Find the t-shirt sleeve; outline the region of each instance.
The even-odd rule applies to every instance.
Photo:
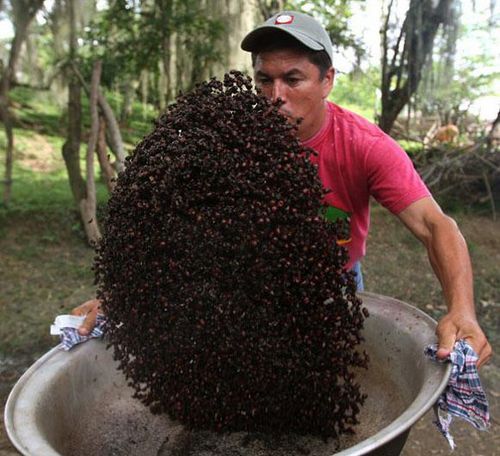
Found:
[[[405,151],[388,135],[383,134],[375,139],[372,144],[367,146],[364,162],[364,166],[368,184],[368,191],[377,201],[393,213],[397,214],[419,199],[430,196],[430,192],[415,169],[413,164]]]

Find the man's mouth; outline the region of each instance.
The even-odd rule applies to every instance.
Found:
[[[293,120],[294,118],[294,117],[290,111],[282,108],[280,108],[279,111],[282,115]]]

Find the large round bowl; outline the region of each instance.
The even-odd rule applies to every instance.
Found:
[[[104,342],[93,340],[66,352],[56,347],[35,362],[20,379],[11,392],[6,405],[5,420],[7,432],[13,444],[24,455],[36,456],[69,455],[169,455],[166,442],[171,442],[183,434],[182,427],[164,416],[154,416],[140,403],[131,397],[132,393]],[[436,322],[418,309],[395,299],[364,292],[361,296],[370,313],[364,328],[364,347],[370,358],[369,370],[357,373],[359,382],[368,398],[360,413],[360,423],[355,430],[355,435],[328,442],[316,438],[296,437],[294,441],[303,454],[327,456],[333,454],[345,456],[366,455],[398,455],[403,447],[411,427],[435,402],[447,383],[451,367],[433,362],[424,357],[424,346],[435,341]],[[230,450],[216,449],[222,440],[231,445],[232,454],[272,455],[293,454],[283,437],[276,443],[255,449],[248,441],[258,441],[262,436],[249,439],[245,433],[215,434],[201,432],[191,438],[190,450],[184,445],[186,455],[228,454]],[[200,451],[196,451],[196,441],[201,442]],[[234,452],[240,442],[241,452]]]

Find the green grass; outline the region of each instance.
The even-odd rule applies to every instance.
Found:
[[[13,105],[18,125],[26,129],[33,129],[38,132],[51,136],[64,136],[65,128],[65,123],[63,122],[64,114],[59,106],[55,103],[54,96],[50,91],[40,91],[25,87],[17,87],[9,92],[9,96]]]
[[[406,140],[398,140],[398,142],[403,149],[411,156],[415,156],[416,155],[423,150],[424,147],[422,143],[416,141]]]
[[[57,342],[47,331],[55,315],[66,312],[74,306],[93,295],[93,275],[91,269],[93,251],[86,244],[82,236],[75,235],[74,225],[78,223],[76,215],[73,211],[67,209],[66,213],[47,211],[32,211],[30,213],[2,215],[0,219],[3,229],[0,235],[0,285],[2,292],[0,299],[0,354],[12,356],[30,353],[39,354]]]
[[[32,130],[47,136],[60,137],[63,143],[66,133],[66,114],[67,106],[65,101],[59,106],[56,102],[54,94],[50,91],[35,90],[27,87],[16,87],[9,94],[14,107],[18,127],[28,130]],[[153,121],[159,114],[152,105],[136,102],[132,106],[132,113],[126,125],[122,125],[121,131],[125,145],[130,151],[143,136],[151,131],[153,127]],[[121,94],[114,92],[106,92],[105,96],[118,119],[121,106],[123,101]],[[84,133],[90,126],[90,117],[88,107],[88,96],[82,91],[82,121]],[[62,99],[66,100],[67,95],[63,94]]]
[[[17,164],[14,168],[13,178],[12,199],[8,209],[1,207],[0,212],[10,213],[49,212],[64,211],[74,206],[74,201],[70,189],[65,169],[53,172],[41,174],[22,167]],[[97,203],[102,205],[106,203],[108,197],[108,193],[105,185],[101,182],[96,182]]]

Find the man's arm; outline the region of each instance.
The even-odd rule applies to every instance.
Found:
[[[426,247],[430,261],[435,273],[441,284],[448,309],[448,313],[440,320],[436,332],[439,342],[438,358],[445,358],[451,351],[456,340],[464,338],[469,342],[479,356],[478,367],[488,361],[492,353],[492,349],[478,323],[475,312],[473,292],[473,283],[471,263],[466,243],[455,221],[443,213],[441,209],[432,197],[427,197],[414,202],[397,215],[406,226]]]

